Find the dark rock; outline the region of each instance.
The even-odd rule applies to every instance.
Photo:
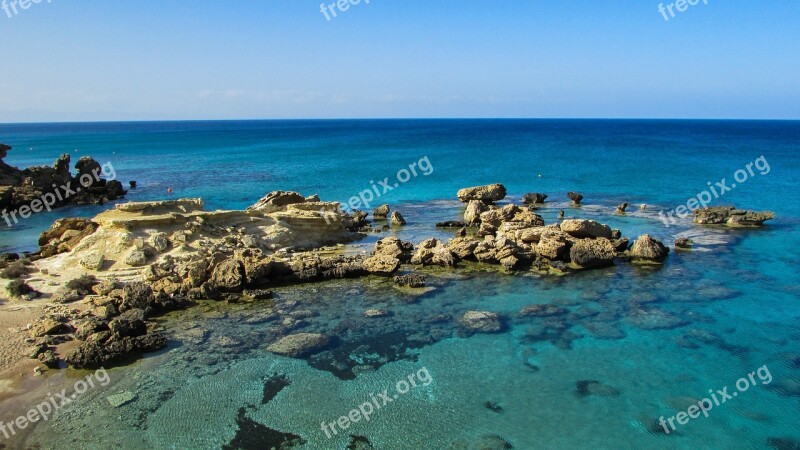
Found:
[[[396,276],[392,279],[397,285],[405,287],[417,288],[421,288],[425,287],[426,283],[426,279],[424,275],[420,274],[408,274],[404,275]]]
[[[466,226],[464,222],[456,221],[447,221],[443,222],[439,222],[434,225],[438,228],[462,228]]]
[[[373,210],[373,218],[376,219],[386,219],[390,212],[390,210],[389,205],[383,204]]]
[[[567,196],[573,203],[573,205],[580,205],[583,199],[584,198],[582,194],[575,192],[568,192]]]
[[[537,193],[528,193],[523,196],[523,202],[526,204],[544,204],[547,197],[548,199],[548,195]]]

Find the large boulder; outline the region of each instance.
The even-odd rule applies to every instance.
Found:
[[[601,238],[612,239],[612,230],[608,225],[602,224],[592,220],[576,219],[569,219],[561,222],[560,227],[562,231],[576,238]]]
[[[395,237],[385,237],[376,242],[374,249],[374,255],[376,256],[380,255],[387,256],[398,259],[402,262],[408,262],[411,257],[411,253],[414,248],[411,243],[402,241]]]
[[[104,340],[90,340],[73,349],[65,358],[66,363],[77,369],[98,369],[103,367],[107,368],[114,363],[123,362],[132,357],[143,353],[156,351],[163,348],[168,344],[166,338],[158,334],[147,334],[134,337],[121,337],[113,336]],[[98,333],[92,337],[102,334]]]
[[[299,333],[284,337],[267,347],[267,350],[276,354],[297,358],[317,352],[325,348],[330,343],[331,339],[327,336],[315,333]]]
[[[220,291],[233,292],[240,292],[244,287],[245,277],[245,273],[242,261],[232,258],[219,263],[213,270],[209,282],[212,287]]]
[[[373,218],[376,219],[386,219],[390,212],[390,208],[387,204],[383,204],[378,207],[373,209]]]
[[[669,248],[659,241],[646,234],[644,234],[635,241],[629,252],[630,257],[633,262],[648,263],[662,263],[667,257],[669,253]]]
[[[577,267],[586,269],[612,266],[616,253],[614,247],[611,241],[605,238],[600,238],[596,239],[581,239],[574,242],[570,249],[570,261]]]
[[[507,193],[506,188],[501,184],[493,184],[490,185],[465,188],[458,191],[457,196],[461,202],[465,202],[477,200],[487,203],[492,203],[504,199]]]
[[[375,274],[388,275],[393,273],[400,269],[401,265],[400,260],[392,256],[380,255],[375,255],[363,261],[363,269],[370,273]]]

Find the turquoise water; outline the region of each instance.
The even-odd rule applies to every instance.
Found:
[[[430,292],[417,295],[399,291],[387,280],[373,278],[277,289],[277,306],[305,319],[301,330],[338,336],[335,349],[305,361],[276,357],[264,349],[275,337],[275,322],[262,317],[264,305],[237,306],[210,303],[160,319],[170,331],[170,348],[127,367],[110,370],[112,384],[88,392],[23,438],[25,445],[106,448],[263,448],[263,440],[277,432],[301,436],[306,448],[345,449],[353,435],[367,437],[377,449],[478,448],[481,441],[496,435],[517,448],[781,448],[779,442],[800,441],[800,355],[799,220],[800,124],[794,122],[671,121],[349,121],[227,122],[0,126],[0,140],[14,147],[5,161],[13,165],[50,164],[63,151],[112,163],[120,181],[137,180],[140,187],[128,196],[129,201],[170,197],[204,197],[208,208],[243,208],[273,189],[291,189],[343,202],[387,177],[393,187],[399,170],[426,157],[433,172],[411,177],[374,202],[396,205],[411,224],[397,234],[413,241],[450,234],[432,229],[432,221],[457,219],[461,212],[454,191],[466,186],[502,181],[516,201],[526,192],[546,192],[554,203],[540,212],[550,224],[561,207],[569,216],[597,218],[633,237],[646,231],[670,244],[678,233],[699,232],[696,251],[673,253],[662,268],[643,268],[626,265],[559,278],[526,274],[511,276],[471,266],[452,273],[429,272]],[[779,217],[761,230],[695,229],[687,221],[665,228],[656,212],[674,209],[724,177],[730,187],[735,172],[761,157],[769,164],[711,204],[774,210]],[[320,423],[331,422],[424,367],[432,379],[377,410],[372,418],[328,439]],[[665,436],[656,420],[677,415],[715,390],[736,391],[735,382],[766,365],[772,380],[766,385],[756,374],[754,386]],[[60,215],[93,215],[98,209],[73,209],[35,217],[0,233],[0,246],[14,251],[34,248],[37,234]],[[451,320],[469,310],[492,310],[507,318],[503,333],[466,336]],[[533,304],[556,304],[567,311],[551,318],[518,318],[519,308]],[[134,391],[138,399],[114,410],[104,398],[119,391]],[[623,201],[649,204],[648,210],[615,217],[612,209]],[[51,387],[68,386],[83,373],[69,371],[48,377]],[[571,189],[584,193],[586,207],[568,209],[564,194]],[[369,308],[390,309],[392,317],[364,320],[360,313]],[[273,386],[278,374],[290,383],[266,399],[264,386]],[[370,236],[361,245],[368,246],[381,236]]]

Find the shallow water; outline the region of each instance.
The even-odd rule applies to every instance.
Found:
[[[217,175],[217,184],[175,184],[180,196],[204,194],[212,207],[244,207],[272,188],[320,192],[324,198],[345,199],[425,153],[436,168],[431,176],[415,178],[385,197],[411,224],[389,232],[416,242],[428,236],[447,238],[453,232],[433,229],[432,222],[459,218],[460,205],[450,199],[458,187],[494,181],[505,181],[515,201],[525,190],[552,193],[555,203],[539,211],[550,224],[562,207],[568,216],[598,218],[632,237],[647,232],[669,243],[679,234],[690,233],[698,244],[692,252],[673,252],[664,267],[635,267],[623,262],[612,268],[559,277],[528,274],[509,275],[470,265],[453,272],[426,270],[430,292],[399,291],[389,280],[373,277],[275,289],[275,304],[233,305],[211,302],[160,318],[170,337],[170,348],[125,367],[110,370],[111,384],[91,390],[14,444],[59,448],[264,448],[265,443],[290,433],[307,442],[302,448],[345,449],[354,435],[366,437],[378,449],[469,448],[494,435],[521,449],[548,448],[770,448],[768,438],[800,439],[800,291],[798,287],[798,206],[796,192],[798,126],[771,123],[595,122],[408,123],[403,121],[370,123],[238,124],[238,132],[224,131],[233,124],[207,125],[221,130],[190,131],[202,125],[163,125],[164,131],[99,133],[96,129],[65,137],[64,131],[15,129],[19,140],[53,148],[65,140],[126,155],[116,172],[130,171],[145,187],[132,194],[132,200],[163,196],[148,170],[185,152],[203,154],[180,169],[200,180],[224,158],[207,148],[237,149],[244,159],[270,164],[270,150],[285,156],[275,164],[276,179],[249,184],[240,178],[260,167],[227,161],[223,167],[238,174],[237,180]],[[709,181],[723,178],[763,153],[773,170],[736,188],[724,198],[745,207],[776,210],[779,219],[758,230],[661,225],[656,216],[659,207],[684,203]],[[298,331],[325,333],[339,338],[334,349],[303,361],[275,356],[264,349],[279,334],[279,321],[266,313],[274,309],[303,319]],[[372,416],[329,438],[320,425],[337,419],[424,368],[432,379],[376,410]],[[670,417],[726,386],[733,394],[737,380],[766,366],[772,379],[767,385],[756,373],[754,385],[666,436],[657,419]],[[506,328],[500,334],[466,335],[455,320],[468,309],[493,311],[504,315]],[[530,304],[554,304],[567,311],[551,318],[518,318],[519,309]],[[652,205],[645,211],[616,217],[612,210],[621,200]],[[562,192],[581,189],[589,203],[584,208],[567,208]],[[136,393],[134,402],[112,409],[105,398],[121,390]],[[84,372],[47,375],[51,390],[68,385]],[[8,248],[29,246],[25,232],[3,232]],[[370,307],[390,310],[390,318],[366,319],[361,314]],[[367,236],[353,251],[365,250],[385,234]],[[165,160],[136,157],[133,153],[156,154],[165,150]],[[6,421],[23,412],[7,411]]]

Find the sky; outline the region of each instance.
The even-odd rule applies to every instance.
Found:
[[[363,0],[343,11],[321,13],[320,0],[202,0],[180,1],[39,0],[22,10],[20,0],[7,10],[0,9],[0,122],[337,118],[641,118],[800,119],[800,0],[702,0],[680,12],[671,0],[662,2],[666,13],[660,13],[658,0],[582,0],[568,1],[512,0]]]

